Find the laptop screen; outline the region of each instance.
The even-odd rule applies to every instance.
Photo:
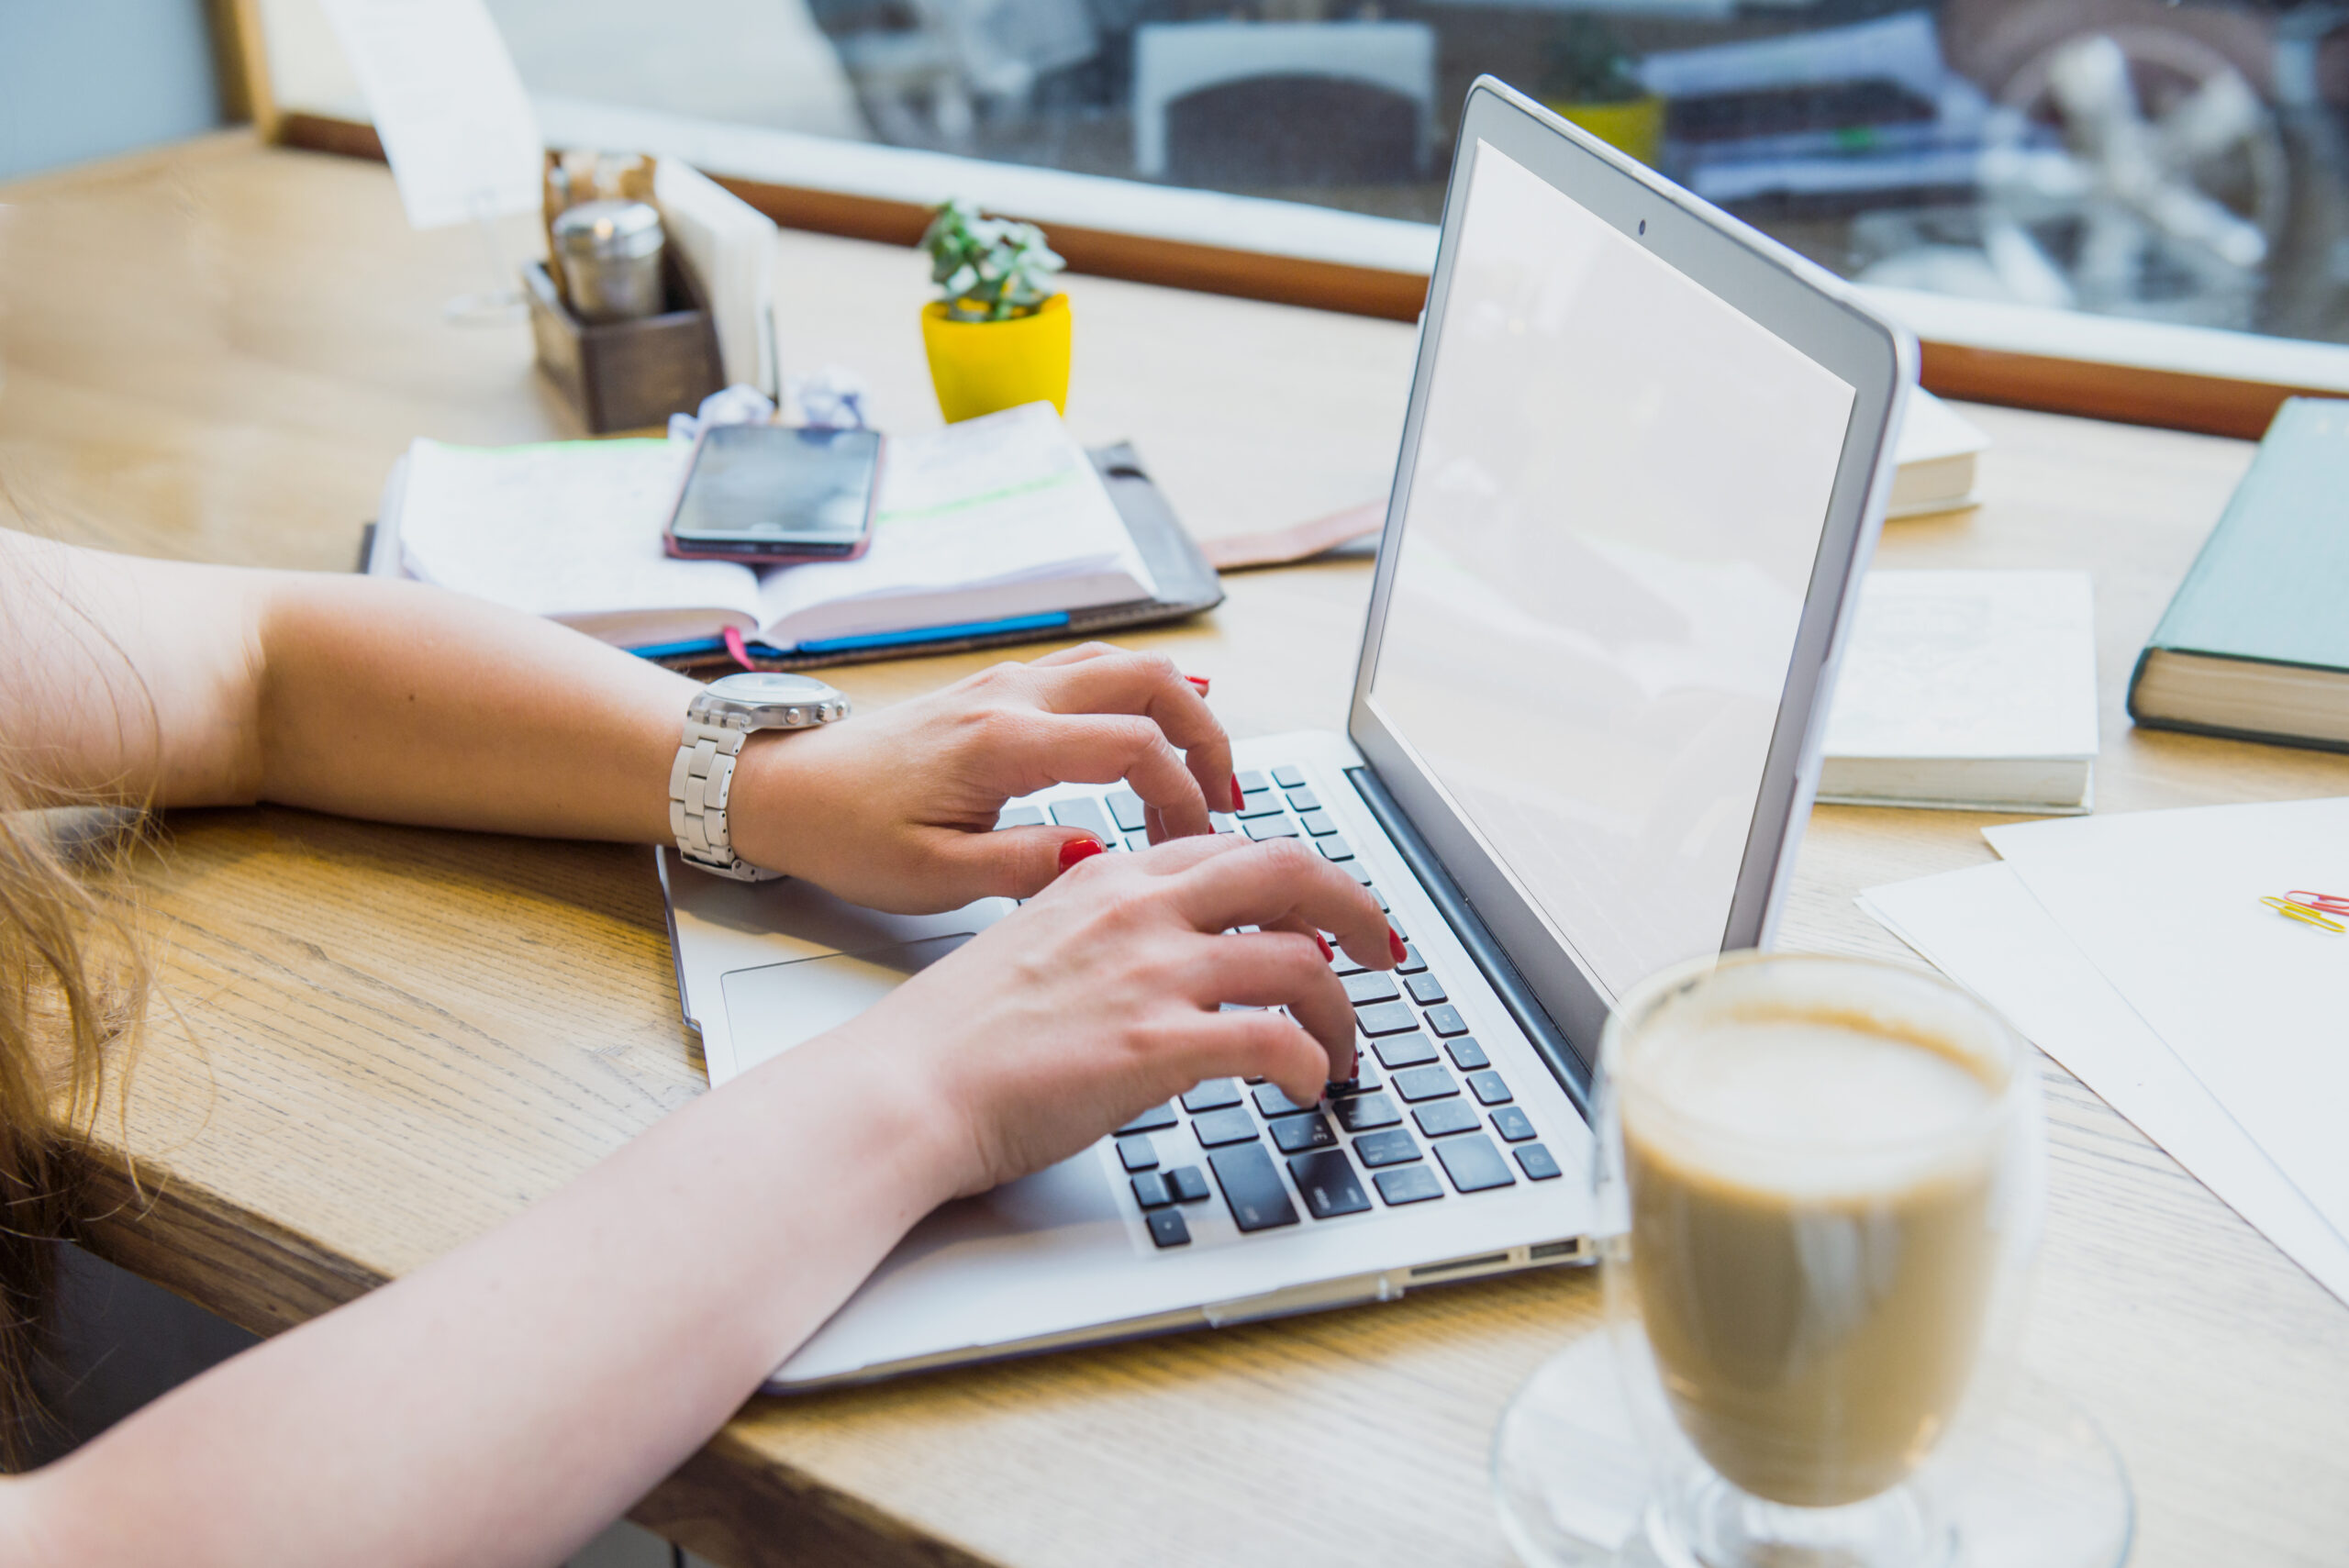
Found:
[[[1855,395],[1854,388],[1482,139],[1475,142],[1421,426],[1368,704],[1609,1000],[1658,967],[1720,951]]]

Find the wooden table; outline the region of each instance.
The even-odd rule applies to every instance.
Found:
[[[170,993],[196,1046],[161,1018],[113,1140],[139,1157],[149,1194],[96,1228],[97,1250],[256,1330],[286,1327],[446,1251],[573,1175],[703,1085],[676,1007],[658,895],[644,851],[384,828],[277,809],[179,814],[150,875]],[[638,1518],[726,1564],[1504,1563],[1484,1473],[1495,1417],[1528,1373],[1597,1314],[1593,1280],[1566,1273],[1424,1293],[1402,1303],[753,1405],[636,1511]],[[571,433],[531,367],[525,331],[444,327],[440,301],[479,284],[471,235],[409,233],[381,167],[261,149],[233,136],[0,191],[7,287],[0,480],[20,515],[61,535],[162,555],[345,570],[388,463],[416,434],[490,443]],[[2122,1449],[2138,1489],[2141,1564],[2339,1562],[2349,1551],[2349,1313],[2093,1095],[2052,1066],[2052,1212],[2024,1359],[2089,1406]],[[1201,534],[1275,526],[1380,494],[1394,455],[1414,339],[1397,325],[1077,278],[1074,425],[1088,441],[1130,436]],[[2105,731],[2098,795],[2106,811],[2349,792],[2349,758],[2132,731],[2120,710],[2129,662],[2250,457],[2240,443],[1981,408],[1993,438],[1979,512],[1891,528],[1879,558],[1890,564],[2085,566],[2097,573]],[[1238,734],[1341,723],[1369,575],[1358,563],[1234,577],[1227,606],[1194,626],[1137,637],[1214,677],[1218,708]],[[867,377],[881,423],[903,429],[934,421],[914,326],[921,268],[911,253],[794,234],[783,250],[784,351],[795,370],[837,361]],[[1811,822],[1783,940],[1790,947],[1899,954],[1850,903],[1860,887],[1986,860],[1976,815],[1821,808]],[[884,704],[974,667],[948,658],[856,668],[841,677],[860,703]]]

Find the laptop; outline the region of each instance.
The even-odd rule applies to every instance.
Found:
[[[1317,1106],[1292,1106],[1272,1084],[1209,1081],[1054,1167],[931,1214],[770,1381],[778,1391],[1395,1297],[1419,1287],[1589,1259],[1587,1097],[1600,1030],[1614,997],[1664,965],[1769,941],[1810,804],[1835,658],[1889,488],[1899,392],[1914,379],[1915,345],[1831,276],[1487,77],[1467,95],[1346,728],[1238,740],[1244,804],[1219,829],[1305,840],[1375,894],[1411,951],[1398,973],[1337,966],[1358,1011],[1361,1070]],[[918,918],[861,909],[794,880],[742,884],[685,868],[661,855],[682,1002],[717,1084],[840,1023],[1013,910],[1005,899]],[[1001,821],[1087,827],[1119,853],[1145,847],[1139,801],[1124,788],[1073,785],[1009,804]]]

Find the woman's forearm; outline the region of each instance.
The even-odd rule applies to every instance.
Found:
[[[168,1562],[192,1568],[273,1562],[377,1565],[544,1563],[559,1560],[688,1455],[849,1294],[920,1215],[968,1179],[968,1151],[920,1085],[893,1080],[896,1057],[838,1036],[818,1040],[675,1114],[515,1221],[351,1306],[239,1356],[136,1415],[48,1471],[0,1488],[0,1548],[14,1535],[31,1560],[73,1568]]]
[[[259,614],[260,677],[254,697],[262,755],[258,798],[376,819],[562,837],[656,841],[668,836],[667,783],[693,682],[553,624],[415,585],[284,573],[266,578]]]

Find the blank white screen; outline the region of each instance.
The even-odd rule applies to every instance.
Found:
[[[1609,998],[1658,967],[1720,951],[1852,408],[1854,388],[1482,140],[1476,144],[1370,702]]]

